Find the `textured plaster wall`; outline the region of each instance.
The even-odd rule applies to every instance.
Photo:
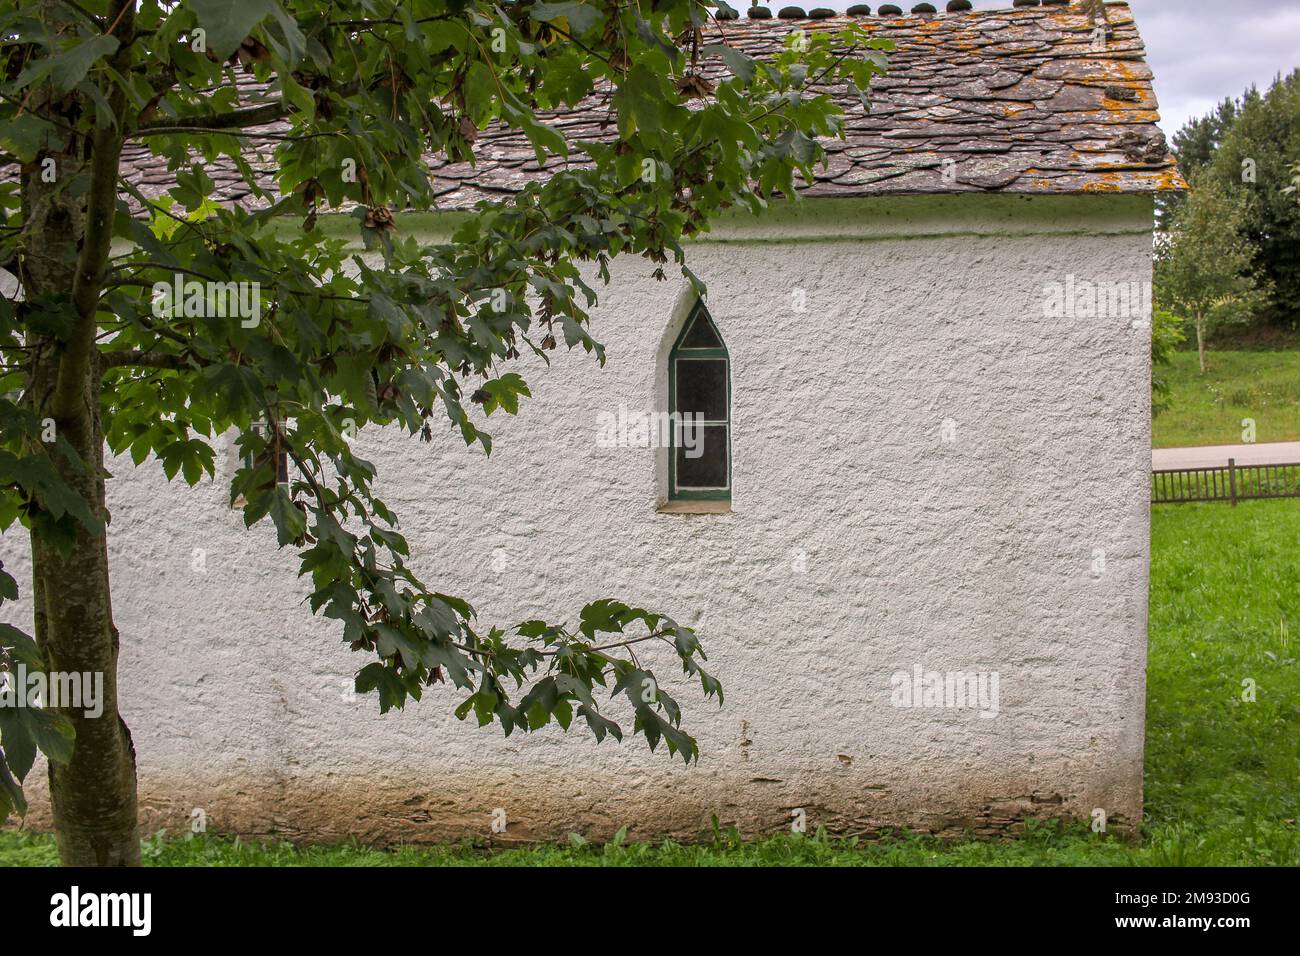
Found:
[[[505,841],[629,829],[634,837],[702,834],[712,813],[750,833],[788,827],[793,808],[805,809],[809,826],[864,832],[888,825],[995,832],[1030,814],[1086,816],[1099,807],[1119,829],[1140,818],[1148,571],[1149,333],[1126,318],[1044,319],[1044,286],[1056,280],[1149,280],[1150,201],[1118,197],[1015,200],[967,197],[815,205],[762,223],[735,219],[689,251],[733,360],[735,502],[731,514],[662,515],[663,460],[652,448],[597,448],[598,413],[663,408],[662,359],[689,302],[683,281],[654,282],[644,260],[618,261],[594,325],[610,356],[605,369],[584,353],[558,354],[550,369],[525,361],[534,396],[515,419],[492,420],[496,447],[490,461],[448,430],[426,445],[395,431],[362,433],[361,452],[379,464],[388,501],[403,518],[420,571],[447,591],[472,598],[484,624],[570,616],[592,598],[615,595],[698,627],[727,698],[721,709],[674,683],[703,756],[690,770],[638,742],[595,744],[584,728],[508,737],[453,719],[454,691],[441,688],[404,712],[379,716],[376,700],[347,693],[357,665],[332,624],[309,616],[292,551],[276,552],[269,527],[246,532],[221,483],[170,487],[156,464],[115,460],[110,488],[115,615],[121,632],[122,704],[139,753],[144,828],[183,828],[198,807],[212,828],[305,837],[420,840],[489,834],[493,809],[507,811]],[[892,707],[890,675],[918,664],[929,670],[997,671],[1000,713]],[[26,541],[11,533],[0,542],[6,565],[26,576]],[[46,819],[39,771],[32,775],[36,825]],[[941,439],[943,420],[955,422],[955,442]],[[649,655],[666,676],[672,662]]]

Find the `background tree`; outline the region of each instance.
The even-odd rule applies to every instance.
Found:
[[[1212,177],[1203,174],[1194,184],[1186,200],[1174,214],[1169,231],[1157,238],[1155,266],[1155,298],[1161,308],[1167,309],[1193,325],[1196,336],[1200,371],[1204,374],[1207,335],[1224,325],[1247,321],[1266,293],[1250,273],[1252,247],[1243,234],[1247,217],[1241,201],[1220,187]]]
[[[1300,210],[1281,193],[1281,188],[1290,178],[1290,165],[1300,150],[1300,69],[1279,80],[1263,95],[1247,99],[1208,168],[1217,183],[1234,190],[1244,203],[1246,218],[1243,231],[1253,247],[1253,269],[1271,288],[1267,301],[1270,321],[1292,327],[1300,315]]]
[[[530,621],[508,631],[481,628],[468,601],[439,592],[418,574],[393,512],[373,493],[376,466],[354,454],[349,438],[361,427],[394,424],[431,441],[448,426],[489,453],[485,416],[515,412],[529,388],[509,365],[525,347],[546,359],[559,340],[604,358],[587,315],[614,255],[641,255],[660,278],[670,259],[692,280],[681,243],[729,206],[760,210],[823,157],[816,138],[840,133],[831,84],[865,91],[885,46],[855,25],[807,36],[770,61],[756,62],[730,46],[700,0],[493,3],[457,0],[16,0],[0,11],[0,149],[20,170],[0,188],[0,264],[18,280],[0,302],[0,528],[26,528],[33,554],[34,633],[4,624],[0,665],[105,674],[104,717],[26,710],[1,725],[0,810],[24,807],[20,784],[41,748],[50,758],[50,789],[61,857],[68,864],[138,863],[134,750],[117,702],[117,635],[111,614],[103,444],[192,484],[214,474],[215,442],[230,433],[247,459],[228,489],[249,525],[270,518],[281,546],[297,547],[313,610],[337,622],[343,641],[369,659],[355,679],[386,711],[444,681],[462,692],[455,713],[514,732],[582,718],[598,740],[623,731],[597,690],[622,698],[634,731],[691,761],[697,744],[681,727],[681,710],[648,666],[658,649],[720,698],[694,633],[665,616],[606,599],[584,607],[573,624]],[[478,131],[494,122],[520,130],[551,174],[465,219],[451,242],[424,243],[400,230],[400,210],[434,208],[427,158],[472,161]],[[152,200],[121,174],[125,144],[141,144],[174,171],[175,188]],[[571,142],[544,114],[580,104],[611,123],[609,139]],[[257,209],[218,206],[207,165],[224,157],[247,183]],[[356,257],[315,225],[318,212],[348,207],[372,256]],[[214,298],[227,286],[260,292],[258,321],[215,314]],[[154,285],[193,280],[200,292],[170,302]],[[0,600],[17,598],[18,582],[0,570]],[[268,192],[252,169],[259,158],[276,171]]]
[[[1293,329],[1300,314],[1300,208],[1281,191],[1291,177],[1291,164],[1300,152],[1300,69],[1280,78],[1263,94],[1253,87],[1238,101],[1225,100],[1213,113],[1187,124],[1173,137],[1181,168],[1190,180],[1206,176],[1241,202],[1246,214],[1242,232],[1251,244],[1250,268],[1272,292],[1257,307],[1259,321]],[[1162,226],[1169,228],[1173,213],[1184,200],[1177,197],[1162,198]]]

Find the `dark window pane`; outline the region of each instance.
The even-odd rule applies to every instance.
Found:
[[[688,349],[723,348],[722,344],[707,318],[700,312],[697,316],[681,341],[679,348]]]
[[[729,485],[728,478],[729,451],[728,444],[728,427],[724,425],[698,426],[683,424],[675,452],[675,468],[677,489],[697,489],[724,488]]]
[[[701,414],[709,421],[727,421],[727,361],[723,359],[690,359],[680,358],[675,362],[676,374],[676,411],[682,414]]]

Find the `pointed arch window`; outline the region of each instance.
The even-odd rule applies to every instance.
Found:
[[[669,354],[669,410],[672,414],[671,443],[669,458],[669,500],[731,500],[731,399],[729,354],[715,324],[701,300],[695,304]]]

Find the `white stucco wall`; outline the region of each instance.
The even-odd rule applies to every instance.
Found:
[[[687,301],[684,281],[653,282],[645,260],[617,261],[593,327],[610,361],[559,352],[549,370],[524,357],[533,396],[516,419],[493,415],[491,460],[447,430],[428,445],[394,431],[359,436],[427,580],[475,602],[483,624],[570,616],[591,599],[613,595],[697,626],[727,697],[722,710],[674,684],[702,754],[692,769],[635,741],[597,745],[583,727],[508,738],[451,717],[455,690],[436,688],[420,704],[380,717],[374,697],[349,700],[345,690],[362,658],[347,651],[334,624],[309,616],[292,551],[276,552],[269,527],[245,532],[222,483],[169,487],[157,465],[114,461],[110,492],[115,614],[121,634],[122,705],[138,751],[144,826],[184,828],[194,807],[217,829],[321,838],[403,839],[488,838],[494,808],[507,811],[507,840],[610,832],[626,824],[633,838],[705,832],[711,813],[749,834],[788,827],[793,808],[804,808],[809,825],[864,832],[886,825],[993,832],[1027,813],[1087,815],[1101,807],[1119,828],[1140,817],[1148,570],[1149,331],[1124,319],[1044,319],[1043,290],[1050,282],[1150,280],[1150,200],[1106,195],[1045,199],[966,196],[815,203],[764,221],[732,220],[689,252],[732,357],[735,495],[731,514],[672,515],[656,512],[664,490],[655,450],[597,448],[598,413],[663,408],[662,358]],[[890,675],[914,667],[999,673],[999,714],[892,706]],[[12,533],[3,538],[4,562],[24,580],[26,541]],[[42,819],[39,772],[32,775],[36,823]],[[956,422],[956,441],[941,439],[943,420]],[[192,570],[194,549],[206,550],[205,571]],[[794,289],[805,289],[807,311],[795,311]]]

